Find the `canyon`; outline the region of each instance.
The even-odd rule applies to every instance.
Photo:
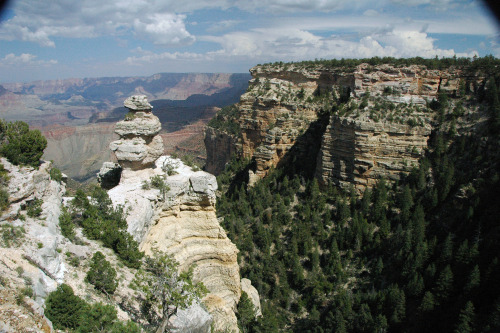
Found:
[[[178,152],[182,155],[188,153],[203,160],[206,155],[203,143],[203,128],[220,107],[236,102],[248,84],[249,74],[199,73],[195,74],[177,73],[161,73],[146,77],[122,77],[71,79],[29,82],[25,83],[2,83],[0,90],[0,117],[7,121],[23,120],[34,128],[39,128],[47,138],[48,145],[44,158],[51,161],[71,178],[81,182],[95,181],[95,175],[104,161],[110,160],[111,156],[107,147],[110,142],[116,139],[113,133],[114,123],[123,118],[126,112],[122,105],[125,98],[138,92],[147,96],[152,103],[163,127],[161,134],[165,143],[165,153]]]

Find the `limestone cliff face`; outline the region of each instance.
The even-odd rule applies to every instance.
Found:
[[[236,247],[227,237],[225,232],[217,220],[215,209],[215,192],[217,185],[215,177],[203,171],[194,171],[178,160],[163,156],[156,161],[156,167],[136,171],[124,169],[120,184],[108,192],[114,204],[123,204],[128,212],[128,230],[141,244],[141,249],[148,253],[154,248],[172,255],[180,264],[180,270],[187,270],[192,267],[194,280],[202,282],[210,292],[203,301],[213,318],[213,325],[217,330],[234,332],[238,331],[235,312],[241,292],[240,279]],[[163,196],[158,189],[143,189],[143,183],[156,175],[163,177],[170,190]],[[169,177],[164,170],[171,169]]]
[[[333,183],[342,187],[346,187],[350,184],[354,184],[357,189],[362,191],[367,187],[371,187],[382,177],[389,180],[398,180],[401,172],[409,170],[412,166],[417,165],[423,151],[427,146],[427,140],[431,131],[430,126],[420,126],[413,128],[407,125],[392,123],[377,123],[357,120],[347,117],[341,117],[333,116],[322,138],[322,146],[317,160],[316,177],[321,184]]]
[[[472,89],[482,84],[485,78],[473,76],[462,69],[431,70],[421,65],[402,66],[362,64],[354,67],[329,67],[319,64],[280,64],[256,66],[250,70],[252,77],[249,87],[237,105],[238,115],[232,121],[239,125],[240,133],[238,140],[232,147],[218,143],[224,135],[224,128],[207,128],[205,139],[211,169],[216,163],[219,167],[228,161],[228,152],[236,151],[242,157],[255,159],[256,168],[250,171],[249,184],[265,176],[271,168],[286,164],[293,148],[300,152],[315,151],[316,137],[306,136],[313,124],[321,123],[318,128],[321,144],[316,161],[315,175],[322,184],[332,182],[341,185],[352,183],[360,190],[371,186],[381,177],[395,179],[417,161],[427,144],[434,115],[429,112],[426,106],[442,92],[455,97],[466,87]]]
[[[228,133],[223,132],[210,127],[207,127],[204,134],[204,141],[207,153],[207,158],[205,168],[206,171],[213,174],[218,174],[224,170],[225,165],[230,159],[232,155],[236,153],[236,149],[237,137]]]

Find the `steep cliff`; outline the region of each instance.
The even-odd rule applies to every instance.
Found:
[[[48,293],[52,291],[64,280],[67,269],[63,256],[58,250],[65,242],[58,229],[58,220],[61,210],[62,197],[65,191],[65,184],[52,180],[49,174],[51,163],[46,161],[37,169],[30,167],[21,167],[13,165],[2,157],[0,163],[3,167],[3,173],[8,177],[6,190],[9,197],[9,206],[2,213],[0,219],[0,295],[0,322],[6,332],[22,332],[35,331],[52,332],[50,321],[43,316],[42,306]],[[30,298],[19,296],[24,288],[32,290]],[[30,211],[36,205],[39,209]],[[15,297],[20,301],[12,302]]]
[[[349,66],[330,66],[320,63],[276,64],[260,65],[251,69],[252,78],[247,92],[242,95],[234,117],[226,120],[226,124],[235,122],[240,130],[236,139],[228,139],[225,123],[217,123],[206,130],[205,139],[207,150],[208,169],[216,173],[220,172],[232,153],[236,151],[240,157],[251,158],[255,161],[255,168],[250,170],[249,179],[250,184],[263,177],[273,168],[288,163],[290,157],[316,167],[315,176],[321,184],[332,182],[343,186],[353,183],[359,190],[372,186],[379,178],[398,179],[400,173],[408,170],[418,159],[426,147],[432,126],[436,121],[437,113],[431,109],[441,95],[455,97],[484,85],[484,76],[460,67],[451,67],[444,69],[429,69],[423,65],[396,65],[386,64],[372,65],[365,63]]]
[[[211,127],[207,127],[204,133],[204,140],[206,151],[210,152],[207,156],[205,167],[206,171],[213,174],[217,174],[224,170],[225,165],[236,152],[237,137],[223,131],[219,131]]]
[[[235,312],[241,292],[239,270],[237,262],[237,248],[227,237],[225,232],[219,224],[215,212],[215,192],[217,184],[214,176],[202,171],[194,171],[179,160],[163,156],[156,161],[156,167],[137,171],[123,170],[120,184],[108,192],[114,204],[123,204],[127,213],[128,230],[141,244],[141,249],[148,254],[154,248],[172,255],[180,264],[181,271],[193,268],[193,280],[201,282],[208,288],[209,294],[203,299],[204,303],[213,317],[214,327],[219,330],[238,331]],[[157,189],[144,187],[143,184],[155,176],[164,177],[169,190],[164,195]]]
[[[217,183],[215,176],[203,171],[196,171],[176,159],[151,153],[151,149],[147,145],[135,144],[134,140],[146,137],[152,143],[162,127],[157,118],[151,114],[151,106],[147,101],[146,96],[133,96],[125,100],[125,106],[134,113],[116,124],[115,131],[122,138],[110,145],[123,169],[119,183],[108,192],[115,205],[123,205],[127,214],[128,231],[141,245],[142,250],[148,255],[155,249],[170,254],[180,263],[179,271],[193,270],[193,279],[197,282],[202,282],[210,293],[202,300],[213,317],[213,326],[218,330],[234,332],[238,330],[235,312],[241,293],[241,288],[236,246],[228,239],[224,230],[219,224],[215,210]],[[161,179],[161,186],[152,186],[154,179]]]
[[[418,126],[414,128],[408,125],[392,123],[377,123],[357,120],[349,117],[332,117],[327,129],[322,138],[322,145],[318,157],[316,171],[316,177],[322,185],[330,182],[347,188],[351,183],[359,190],[363,190],[367,187],[372,187],[381,177],[391,180],[399,180],[399,174],[408,170],[412,167],[417,165],[423,151],[427,146],[427,141],[430,134],[430,126]]]

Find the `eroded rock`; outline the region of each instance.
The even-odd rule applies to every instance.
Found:
[[[161,124],[158,118],[151,113],[152,106],[147,101],[146,95],[138,95],[132,96],[125,100],[124,104],[130,111],[124,120],[117,123],[115,127],[115,133],[119,135],[120,139],[110,143],[110,148],[114,153],[120,165],[125,168],[136,170],[152,167],[154,163],[164,152],[163,141],[159,133],[161,129]]]
[[[213,318],[213,326],[233,332],[238,331],[235,310],[241,293],[239,269],[237,262],[237,248],[227,237],[216,216],[215,207],[217,184],[215,176],[203,171],[194,171],[179,160],[162,155],[156,162],[156,167],[140,170],[124,170],[120,184],[108,192],[113,203],[123,205],[127,214],[128,230],[141,245],[141,249],[148,254],[154,248],[171,255],[180,263],[179,269],[183,271],[193,268],[193,279],[203,283],[210,292],[203,301]],[[170,190],[163,196],[159,189],[142,185],[154,176],[161,176]],[[170,177],[165,171],[170,170]]]
[[[114,187],[119,184],[121,176],[122,171],[122,167],[118,163],[110,162],[104,162],[102,167],[97,175],[97,179],[103,189],[110,189]]]

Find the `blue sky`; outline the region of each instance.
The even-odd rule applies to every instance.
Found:
[[[265,62],[339,58],[360,58],[376,56],[415,57],[492,55],[500,57],[499,26],[480,1],[470,0],[198,0],[49,0],[11,0],[7,9],[2,13],[0,25],[0,82],[24,82],[36,80],[109,76],[143,76],[161,72],[247,72],[250,67]]]

